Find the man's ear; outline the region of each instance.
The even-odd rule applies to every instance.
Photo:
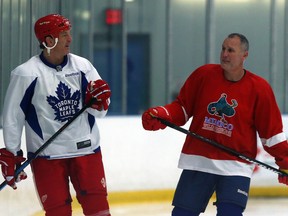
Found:
[[[246,60],[249,54],[249,52],[247,51],[245,51],[243,57],[243,62]]]
[[[245,59],[248,57],[249,53],[248,51],[245,51],[244,55]]]
[[[50,47],[54,45],[55,43],[55,41],[53,37],[51,36],[46,36],[45,38],[45,42],[46,46]]]

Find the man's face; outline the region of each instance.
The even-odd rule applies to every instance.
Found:
[[[242,48],[240,40],[237,36],[232,38],[226,38],[223,43],[222,46],[221,54],[220,55],[220,59],[221,65],[224,70],[225,71],[229,72],[238,71],[243,69],[243,64],[245,60],[248,55],[248,51],[245,51],[243,47]]]
[[[70,51],[70,43],[72,42],[72,38],[70,30],[66,30],[68,31],[64,31],[60,32],[57,45],[56,46],[56,47],[52,50],[56,53],[62,54],[63,56],[68,54]]]

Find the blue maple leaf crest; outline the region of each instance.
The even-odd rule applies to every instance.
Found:
[[[57,120],[61,122],[64,122],[68,120],[76,114],[79,111],[80,95],[81,97],[80,90],[75,91],[71,96],[71,90],[68,86],[61,82],[60,82],[55,92],[58,96],[51,96],[53,95],[47,96],[47,101],[52,108],[53,108],[55,116],[55,120]]]

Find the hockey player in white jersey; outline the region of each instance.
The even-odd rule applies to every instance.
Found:
[[[70,45],[72,41],[70,20],[58,14],[50,14],[37,20],[34,27],[35,34],[43,50],[40,55],[34,56],[26,62],[12,70],[10,83],[6,94],[3,111],[3,131],[5,147],[0,150],[0,162],[2,166],[2,173],[6,180],[8,185],[16,189],[16,182],[27,177],[25,172],[21,172],[18,176],[14,178],[15,167],[25,160],[21,152],[21,136],[23,127],[25,126],[27,155],[33,155],[43,144],[93,97],[97,97],[95,102],[70,125],[46,148],[31,163],[32,172],[39,199],[47,216],[70,216],[72,212],[71,204],[72,200],[69,189],[70,180],[76,192],[77,198],[82,207],[84,215],[95,216],[110,216],[107,198],[107,191],[104,171],[99,143],[99,132],[96,119],[106,115],[110,102],[110,89],[108,85],[100,76],[97,71],[88,60],[74,54],[70,53]]]

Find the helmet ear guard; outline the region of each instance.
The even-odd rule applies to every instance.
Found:
[[[45,42],[44,40],[42,43],[42,44],[47,50],[49,56],[50,54],[50,50],[54,48],[56,47],[54,46],[56,46],[58,42],[58,38],[55,38],[55,43],[52,47],[48,47]]]
[[[60,32],[68,30],[72,29],[71,28],[71,24],[69,20],[63,16],[62,16],[58,14],[50,14],[43,17],[39,18],[36,22],[34,26],[34,31],[37,38],[41,45],[42,45],[48,50],[48,54],[49,54],[51,49],[52,49],[57,45]],[[45,42],[45,38],[48,36],[52,36],[55,40],[55,44],[51,47],[48,47]]]

